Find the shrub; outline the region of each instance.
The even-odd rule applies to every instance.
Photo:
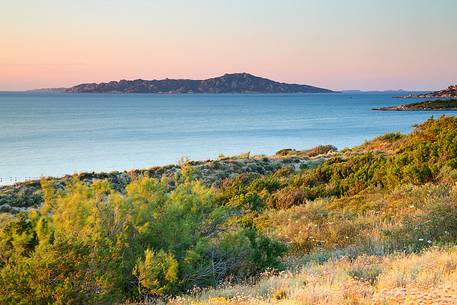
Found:
[[[348,273],[350,276],[356,280],[363,281],[367,282],[373,285],[377,282],[378,278],[382,272],[382,267],[379,265],[368,265],[370,266],[365,266],[361,267],[357,266],[351,269]]]
[[[286,209],[296,205],[302,205],[305,201],[305,193],[302,189],[288,188],[284,188],[275,193],[269,198],[268,202],[268,206],[273,208],[280,209]]]
[[[153,296],[161,296],[168,293],[173,292],[174,286],[177,286],[178,274],[178,263],[172,254],[168,254],[161,250],[156,253],[149,249],[145,249],[144,260],[140,260],[135,266],[133,270],[133,275],[137,278],[138,284],[138,291],[141,297],[152,295]]]
[[[302,153],[310,157],[314,157],[319,155],[326,154],[330,152],[336,152],[337,150],[337,148],[335,146],[331,145],[320,145],[318,146],[308,150],[306,150]]]
[[[237,210],[218,204],[214,192],[188,177],[169,192],[166,183],[147,177],[139,177],[127,186],[125,195],[115,192],[107,182],[96,181],[90,186],[75,180],[63,191],[57,191],[50,185],[45,186],[46,201],[41,210],[28,215],[20,214],[0,228],[0,303],[117,303],[127,299],[154,297],[182,291],[196,285],[202,286],[216,284],[229,276],[236,278],[245,278],[263,269],[279,266],[278,258],[284,251],[284,246],[264,236],[254,228],[245,228],[242,223],[233,218]]]
[[[405,136],[398,132],[391,132],[393,133],[388,133],[375,139],[375,140],[378,139],[387,141],[392,142],[396,141],[403,138]]]

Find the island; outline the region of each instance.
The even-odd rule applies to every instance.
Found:
[[[445,110],[450,111],[457,111],[457,99],[446,99],[444,100],[436,100],[426,101],[409,104],[393,106],[382,107],[378,108],[374,108],[371,110],[390,111],[441,111]]]
[[[124,80],[99,83],[86,83],[77,85],[70,88],[66,88],[63,92],[76,93],[145,93],[166,94],[189,93],[332,93],[332,90],[316,87],[308,85],[283,83],[274,81],[247,73],[235,73],[231,74],[226,74],[222,76],[203,80],[179,79],[147,80],[140,79],[134,80]]]

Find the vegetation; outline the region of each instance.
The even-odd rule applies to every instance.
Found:
[[[170,305],[192,304],[197,305],[224,305],[228,304],[245,305],[274,304],[290,305],[295,304],[327,304],[331,305],[352,304],[398,304],[457,304],[457,248],[449,249],[430,249],[421,254],[400,254],[382,257],[362,255],[352,260],[346,257],[339,259],[333,259],[323,263],[313,260],[295,272],[265,273],[261,275],[255,283],[241,285],[229,284],[188,294],[184,297],[176,298],[169,302]]]
[[[129,184],[125,195],[114,192],[106,182],[98,181],[89,186],[76,181],[64,191],[57,191],[50,185],[45,186],[45,203],[40,210],[27,215],[21,214],[3,223],[0,239],[1,276],[0,283],[1,290],[0,303],[19,304],[46,303],[110,303],[125,299],[146,299],[174,293],[193,287],[215,284],[229,275],[242,278],[251,275],[263,268],[278,267],[277,257],[284,251],[284,247],[262,235],[253,227],[244,226],[233,220],[235,213],[229,208],[217,204],[214,194],[198,182],[184,181],[173,190],[169,190],[166,182],[144,177]]]
[[[300,151],[293,149],[284,149],[280,150],[275,154],[278,156],[296,156],[313,157],[337,151],[336,147],[332,145],[320,145],[311,149]]]
[[[115,188],[105,179],[89,183],[74,179],[63,187],[54,180],[42,180],[41,186],[44,205],[27,213],[2,214],[0,220],[0,304],[106,304],[126,302],[185,304],[393,304],[405,302],[451,304],[457,301],[457,170],[457,117],[444,117],[429,119],[408,135],[396,133],[384,135],[362,145],[339,153],[327,145],[308,152],[307,158],[317,157],[315,151],[328,155],[326,161],[287,166],[287,162],[264,174],[251,170],[235,176],[225,172],[219,183],[204,183],[201,168],[184,161],[179,172],[158,179],[142,175],[135,177],[121,189]],[[285,149],[279,155],[298,156],[297,152]],[[212,170],[221,171],[221,163],[214,163]]]

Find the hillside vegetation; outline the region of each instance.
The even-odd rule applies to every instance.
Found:
[[[457,118],[444,116],[421,123],[408,135],[394,133],[381,136],[358,147],[331,154],[322,162],[300,163],[299,169],[285,165],[264,173],[252,172],[229,175],[214,184],[204,183],[201,173],[192,163],[184,163],[173,176],[165,175],[160,179],[143,175],[134,177],[120,190],[105,180],[95,180],[90,183],[74,179],[63,186],[52,180],[41,180],[43,205],[26,213],[1,214],[0,227],[0,304],[88,304],[139,303],[200,304],[404,304],[455,304],[457,292],[457,161]],[[278,155],[297,156],[300,152],[284,149]],[[319,153],[333,152],[332,146],[315,149]]]
[[[442,111],[444,110],[453,111],[457,110],[457,99],[445,99],[443,100],[438,100],[426,101],[409,104],[395,106],[391,106],[378,108],[374,108],[373,110],[389,111]]]

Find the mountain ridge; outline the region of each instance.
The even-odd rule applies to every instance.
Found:
[[[308,85],[283,83],[260,77],[247,73],[234,73],[203,80],[181,79],[143,80],[144,79],[114,81],[98,83],[84,83],[66,89],[65,92],[74,93],[158,93],[165,94],[188,93],[329,93],[336,92],[331,90]]]

